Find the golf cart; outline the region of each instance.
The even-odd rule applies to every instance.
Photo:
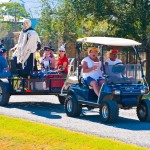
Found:
[[[65,111],[68,117],[75,117],[80,116],[83,107],[87,107],[89,109],[99,108],[100,121],[104,123],[111,123],[116,122],[119,114],[119,109],[127,109],[127,110],[131,108],[136,107],[137,115],[140,121],[145,122],[150,121],[150,100],[142,98],[143,96],[149,93],[149,89],[148,85],[144,76],[144,72],[142,67],[141,58],[139,57],[138,46],[142,44],[133,40],[121,38],[103,37],[85,37],[87,38],[78,39],[77,41],[78,59],[80,63],[80,55],[84,48],[84,45],[93,44],[98,47],[100,47],[101,52],[101,56],[100,58],[102,62],[104,76],[106,81],[100,88],[99,97],[95,94],[93,89],[87,85],[80,72],[83,71],[79,71],[78,76],[78,83],[72,84],[68,91],[67,96],[65,102]],[[138,59],[138,64],[123,63],[119,63],[112,66],[105,64],[104,59],[105,50],[110,47],[114,47],[120,49],[119,53],[123,50],[128,53],[132,48]],[[81,70],[82,70],[79,63],[78,70]]]
[[[49,71],[41,71],[33,73],[32,75],[27,78],[24,78],[16,74],[13,74],[12,77],[11,77],[7,79],[0,79],[0,106],[4,106],[8,104],[11,95],[54,95],[58,96],[58,101],[59,99],[60,104],[64,104],[65,99],[64,94],[66,95],[67,91],[64,85],[66,78],[63,77],[63,74],[55,72],[56,71],[51,70]],[[75,71],[71,68],[74,68],[74,63],[75,59],[73,58],[69,58],[68,72]],[[63,95],[61,95],[62,87],[63,89]]]

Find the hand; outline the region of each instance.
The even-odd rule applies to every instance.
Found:
[[[6,68],[4,68],[4,70],[9,71],[11,69],[8,67]]]
[[[56,70],[58,71],[56,72],[62,72],[62,69],[60,68]]]
[[[93,70],[99,69],[98,68],[98,62],[94,62]]]

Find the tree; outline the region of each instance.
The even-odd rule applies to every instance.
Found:
[[[27,12],[26,11],[21,5],[20,3],[12,2],[6,2],[8,3],[4,3],[0,4],[0,15],[2,28],[7,27],[6,28],[9,32],[12,28],[12,32],[13,30],[17,31],[19,29],[20,31],[20,28],[17,23],[17,21],[18,23],[20,19],[23,19],[23,17],[30,17],[29,13]],[[8,21],[6,21],[4,20],[4,16],[8,16],[12,17],[12,20]],[[4,29],[0,29],[2,30]]]
[[[41,35],[46,41],[47,42],[56,41],[59,39],[57,38],[62,38],[63,42],[69,41],[68,40],[70,32],[71,33],[76,33],[78,25],[77,19],[73,9],[72,5],[69,0],[60,0],[59,3],[52,4],[53,1],[49,0],[42,0],[43,7],[42,12],[41,22],[38,27],[41,31]],[[45,38],[48,37],[47,39]]]
[[[54,19],[56,14],[56,10],[55,6],[57,4],[55,3],[51,0],[41,0],[42,4],[42,11],[41,15],[40,22],[36,28],[36,29],[40,36],[40,38],[43,44],[45,45],[49,43],[54,47],[55,47],[55,43],[58,39],[57,29],[56,31],[55,27],[55,23]],[[52,43],[54,44],[51,44]]]
[[[115,36],[122,37],[131,38],[136,40],[142,43],[146,51],[147,61],[146,74],[148,82],[150,86],[150,78],[147,77],[150,73],[150,67],[147,65],[150,64],[150,46],[148,34],[150,31],[150,1],[148,0],[114,0],[116,1],[106,0],[101,1],[99,0],[92,0],[94,1],[88,0],[70,0],[73,4],[77,14],[79,18],[85,18],[88,14],[92,15],[98,20],[105,20],[107,19],[109,26],[108,24],[108,29],[107,31],[112,31]],[[109,32],[110,34],[111,36],[111,32]]]

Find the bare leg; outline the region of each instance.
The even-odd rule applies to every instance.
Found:
[[[105,80],[100,80],[99,84],[100,88],[104,82],[105,83],[107,82]]]
[[[97,96],[99,95],[100,88],[97,82],[96,81],[92,81],[90,84],[90,86],[92,86],[94,91]]]

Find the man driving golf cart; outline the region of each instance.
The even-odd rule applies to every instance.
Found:
[[[117,78],[115,77],[120,78],[121,78],[123,74],[124,69],[125,69],[123,65],[122,60],[121,60],[117,58],[118,52],[119,51],[115,49],[111,49],[109,53],[109,57],[105,62],[105,68],[106,74],[110,77],[115,78],[113,77]],[[114,68],[116,68],[116,72],[115,73]],[[119,70],[122,69],[122,71]]]

